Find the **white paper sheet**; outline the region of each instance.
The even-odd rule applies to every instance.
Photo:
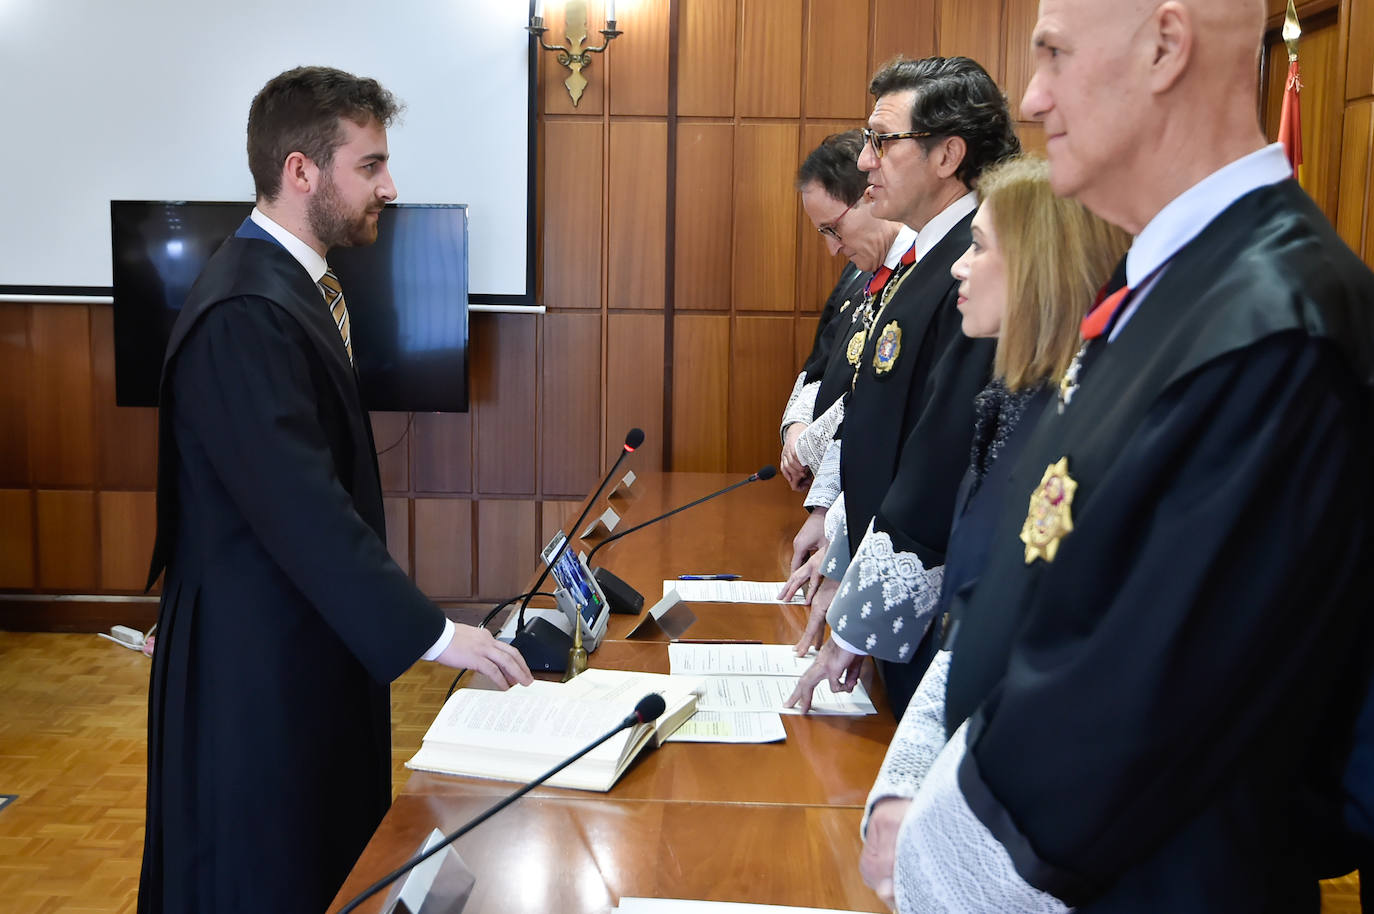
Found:
[[[801,714],[799,709],[782,707],[795,688],[800,677],[793,676],[714,676],[705,678],[706,692],[698,701],[698,710],[773,711],[786,714]],[[864,715],[877,713],[861,682],[852,693],[835,693],[823,679],[814,690],[810,714]]]
[[[694,580],[664,580],[664,594],[675,588],[684,602],[712,602],[778,604],[777,594],[782,590],[786,582],[731,581],[715,580],[698,581]],[[799,592],[787,603],[805,605],[805,595]]]
[[[771,713],[699,710],[665,741],[672,742],[726,743],[737,744],[759,744],[785,741],[786,732],[779,713]]]
[[[720,675],[771,675],[802,676],[816,657],[814,650],[801,658],[796,657],[793,645],[781,644],[669,643],[670,673],[701,676]]]

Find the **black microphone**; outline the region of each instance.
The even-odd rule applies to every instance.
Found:
[[[570,529],[569,535],[546,563],[536,583],[522,601],[519,609],[516,630],[517,635],[525,628],[525,611],[534,593],[538,591],[553,567],[574,538],[576,532],[623,460],[641,446],[645,438],[645,434],[642,429],[636,427],[631,429],[626,436],[622,451],[589,500],[586,506]]]
[[[776,467],[767,465],[745,479],[608,537],[595,545],[586,557],[589,564],[599,549],[629,534],[750,483],[769,480],[776,475]],[[643,605],[643,596],[623,581],[604,568],[596,568],[593,573],[606,596],[613,612],[626,613],[638,613]]]
[[[440,843],[413,858],[354,897],[338,914],[348,914],[369,898],[436,853],[446,848],[455,841],[482,823],[625,729],[652,722],[662,715],[666,709],[666,702],[660,693],[650,693],[642,698],[635,707],[634,711],[612,729],[576,753],[445,837]]]

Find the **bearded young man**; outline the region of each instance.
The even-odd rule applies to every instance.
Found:
[[[520,655],[479,628],[453,624],[414,585],[387,554],[382,499],[371,428],[359,398],[345,295],[325,260],[330,248],[373,243],[381,209],[397,194],[388,169],[386,130],[399,105],[377,82],[323,67],[293,69],[272,79],[253,101],[248,120],[248,154],[258,199],[252,215],[206,264],[174,326],[164,363],[160,395],[158,530],[149,584],[166,568],[150,691],[147,824],[139,912],[324,911],[391,802],[389,683],[420,658],[481,671],[502,688],[531,678]]]

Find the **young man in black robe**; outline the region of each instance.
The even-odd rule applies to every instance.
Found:
[[[1126,288],[1084,320],[1084,347],[1017,461],[985,570],[969,602],[954,609],[946,716],[952,738],[932,761],[893,838],[891,894],[902,911],[1316,912],[1320,905],[1317,880],[1359,862],[1340,826],[1342,775],[1368,675],[1374,477],[1369,472],[1374,412],[1374,279],[1294,181],[1280,146],[1265,146],[1254,109],[1255,65],[1266,9],[1259,0],[1042,0],[1033,39],[1037,66],[1021,109],[1045,124],[1053,186],[1137,236],[1125,263]],[[1368,771],[1346,776],[1346,790],[1368,789]]]
[[[993,342],[965,337],[956,305],[958,284],[949,271],[970,244],[978,176],[990,165],[1020,150],[1003,94],[980,65],[965,57],[896,60],[875,75],[869,89],[876,99],[859,164],[868,174],[876,215],[899,219],[917,231],[916,243],[876,307],[861,345],[851,347],[855,372],[838,443],[844,524],[833,524],[823,572],[827,579],[813,594],[810,623],[798,648],[820,641],[826,611],[849,558],[863,538],[914,442],[925,455],[916,474],[907,474],[916,490],[906,503],[932,533],[918,557],[923,573],[940,566],[973,430],[975,397],[991,377]],[[863,645],[838,641],[832,633],[790,700],[807,708],[815,685],[824,677],[838,687],[852,681],[869,650]],[[899,717],[925,669],[910,662],[881,661],[880,666],[894,712]]]
[[[389,682],[422,657],[483,672],[500,687],[531,680],[521,657],[481,629],[455,625],[419,591],[386,553],[382,498],[370,425],[359,401],[345,297],[324,259],[331,247],[374,242],[380,209],[396,195],[388,170],[386,129],[399,106],[377,82],[324,68],[300,68],[277,76],[255,97],[248,119],[248,151],[258,199],[251,218],[211,257],[175,324],[164,363],[160,403],[158,531],[149,583],[166,569],[150,692],[147,830],[139,897],[139,912],[323,912],[390,804]]]

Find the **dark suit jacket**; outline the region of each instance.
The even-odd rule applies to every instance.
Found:
[[[389,682],[413,663],[441,634],[443,617],[393,562],[385,549],[382,501],[371,432],[341,339],[313,282],[297,262],[275,242],[235,236],[207,264],[174,328],[164,364],[161,394],[157,540],[151,576],[167,567],[150,692],[148,817],[139,908],[140,912],[323,911],[386,810],[390,797]]]

